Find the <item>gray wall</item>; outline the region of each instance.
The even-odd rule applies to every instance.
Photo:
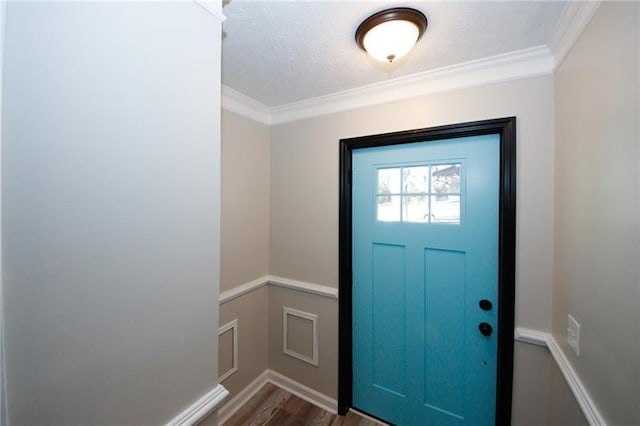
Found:
[[[237,319],[238,323],[238,370],[223,381],[222,383],[230,393],[229,401],[269,367],[268,356],[271,339],[268,328],[269,289],[264,287],[220,305],[220,326]],[[219,347],[220,358],[226,358],[234,357],[233,347],[229,347],[223,339]],[[220,376],[226,372],[219,369]]]
[[[609,424],[640,424],[640,344],[639,225],[639,131],[639,52],[640,4],[604,2],[555,75],[556,96],[555,105],[556,136],[555,185],[555,262],[553,300],[553,334]],[[577,358],[566,343],[567,314],[572,314],[581,325],[581,354]]]
[[[7,11],[2,140],[2,212],[7,376],[9,411],[11,424],[161,424],[171,419],[217,384],[217,298],[219,274],[219,91],[220,41],[219,22],[196,3],[52,3],[10,2]]]
[[[221,292],[268,274],[269,262],[268,258],[269,238],[270,150],[269,127],[242,116],[222,110],[222,209],[221,218],[223,225],[221,231]]]
[[[223,109],[222,114],[222,162],[221,265],[221,291],[228,290],[268,274],[270,166],[270,138],[269,127]],[[268,367],[268,288],[262,288],[220,305],[220,325],[238,319],[238,371],[222,382],[230,393],[227,402],[248,385]],[[222,344],[219,348],[219,355],[223,359],[233,356],[233,348]]]
[[[547,425],[549,419],[548,402],[550,363],[554,362],[547,348],[516,341],[514,349],[514,384],[512,400],[512,426],[538,426]],[[569,394],[568,398],[573,398],[573,394]]]

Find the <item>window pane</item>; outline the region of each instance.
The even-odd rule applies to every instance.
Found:
[[[435,196],[431,196],[431,208],[432,210],[431,223],[443,223],[460,224],[460,196],[444,195],[437,195]]]
[[[403,212],[402,217],[403,221],[410,222],[429,222],[429,213],[428,196],[402,196],[403,207],[402,212]]]
[[[455,164],[440,164],[431,166],[432,182],[432,193],[460,193],[460,174],[461,166],[460,162]]]
[[[421,166],[419,167],[407,167],[403,168],[403,193],[428,193],[428,180],[429,166]]]
[[[400,196],[397,195],[393,196],[387,195],[377,196],[377,220],[382,221],[400,221]]]
[[[384,169],[378,169],[378,194],[388,194],[390,193],[399,194],[401,186],[400,174],[401,168],[386,168]]]

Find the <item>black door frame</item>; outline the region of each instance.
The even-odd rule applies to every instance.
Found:
[[[494,119],[345,139],[340,139],[339,252],[339,324],[338,413],[344,415],[352,405],[352,222],[352,151],[358,149],[482,135],[496,134],[500,136],[499,242],[498,303],[498,328],[496,407],[496,425],[507,425],[511,424],[511,411],[513,368],[515,283],[516,202],[516,117]]]

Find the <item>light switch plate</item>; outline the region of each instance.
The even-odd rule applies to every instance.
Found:
[[[580,356],[580,324],[570,315],[568,315],[567,340],[568,345],[570,346],[578,357]]]

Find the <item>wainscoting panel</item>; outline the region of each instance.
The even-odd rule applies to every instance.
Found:
[[[338,343],[338,301],[334,297],[305,292],[275,285],[269,285],[269,355],[268,360],[270,369],[280,373],[331,398],[336,398],[338,385],[337,381]],[[286,315],[288,327],[285,334],[283,319]],[[310,326],[316,317],[314,331]],[[290,352],[300,353],[302,357],[296,356]],[[288,314],[284,314],[284,308],[289,308]]]
[[[218,332],[219,340],[219,376],[218,381],[222,382],[233,374],[238,371],[238,319],[234,319],[234,320],[220,327]]]
[[[252,291],[220,305],[220,314],[219,323],[222,325],[231,323],[237,319],[237,347],[232,348],[233,329],[223,332],[219,342],[219,372],[221,376],[229,371],[232,365],[238,367],[236,372],[225,377],[221,377],[224,381],[224,385],[230,392],[229,399],[233,398],[244,389],[257,377],[268,368],[269,343],[268,338],[268,287],[259,287]],[[237,356],[237,361],[233,362],[232,354]]]
[[[226,360],[224,374],[228,374],[231,364],[238,367],[238,372],[226,376],[225,387],[231,391],[231,400],[221,407],[219,419],[223,421],[256,392],[267,381],[314,401],[317,405],[335,409],[335,399],[337,395],[337,373],[335,367],[338,361],[337,340],[338,324],[337,290],[328,287],[277,277],[265,276],[220,295],[220,322],[228,325],[236,318],[242,325],[243,342],[250,341],[251,345],[245,348],[236,338],[238,362]],[[520,367],[529,370],[534,366],[539,372],[544,369],[545,358],[537,351],[544,350],[554,361],[590,425],[604,425],[605,421],[567,358],[551,335],[541,331],[517,327],[513,339],[525,345],[519,346],[522,359],[516,359],[516,364],[523,360],[526,365]],[[532,424],[545,424],[546,414],[538,408],[536,417],[528,411],[519,410],[523,416],[518,417],[525,425],[527,420],[537,422]],[[516,389],[530,389],[527,375],[523,381],[515,384]],[[524,392],[526,410],[532,403],[531,392]],[[230,327],[220,338],[228,337],[234,327]],[[537,404],[546,403],[541,395]],[[227,355],[220,353],[221,364]],[[314,351],[317,347],[318,353],[314,364]],[[545,383],[538,383],[541,388],[546,388]],[[224,343],[221,338],[221,347],[232,341]],[[322,360],[318,354],[322,347]]]
[[[288,355],[301,360],[315,366],[319,365],[318,330],[318,317],[317,315],[287,307],[283,307],[283,352]]]

